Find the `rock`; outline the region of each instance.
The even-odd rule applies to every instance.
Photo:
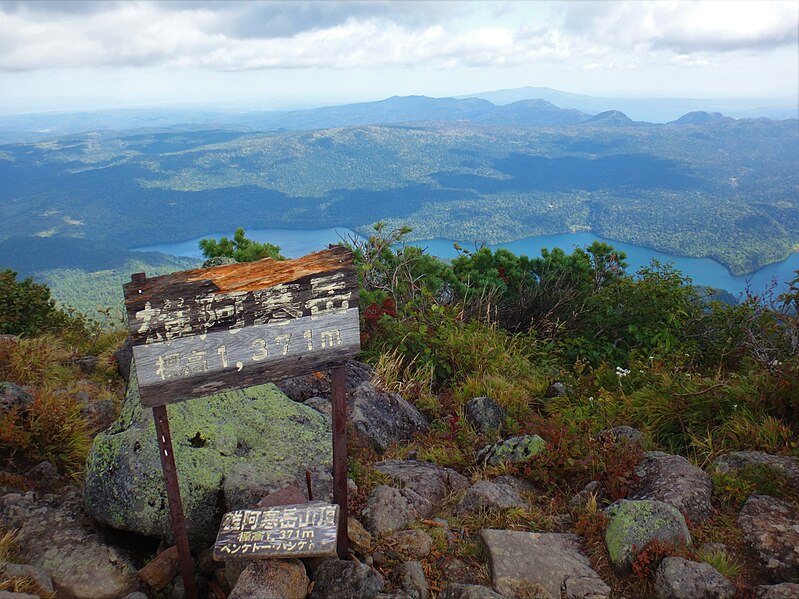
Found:
[[[619,500],[607,508],[605,512],[609,519],[605,534],[605,540],[611,562],[619,571],[630,571],[635,557],[649,542],[655,539],[668,544],[679,545],[691,545],[691,537],[684,518],[676,508],[663,502],[651,500]]]
[[[94,401],[89,403],[82,409],[81,416],[86,422],[88,431],[93,434],[107,429],[115,421],[117,414],[117,407],[113,400],[108,399]]]
[[[600,431],[599,436],[602,439],[606,439],[614,443],[628,442],[639,446],[643,445],[643,441],[644,437],[642,432],[632,427],[623,425]]]
[[[258,508],[264,508],[305,503],[307,500],[306,496],[296,487],[292,486],[287,486],[277,491],[272,492],[261,498],[254,506]]]
[[[349,419],[356,433],[376,451],[383,452],[393,445],[400,442],[406,443],[412,440],[415,435],[427,432],[429,423],[419,410],[397,394],[379,390],[369,382],[364,382],[354,390],[348,402]]]
[[[50,461],[43,461],[33,467],[28,471],[27,476],[30,480],[39,482],[50,483],[58,481],[61,478],[57,468]]]
[[[506,474],[503,474],[492,479],[491,482],[509,486],[516,490],[519,494],[526,493],[539,494],[540,492],[533,484],[526,480]]]
[[[712,498],[712,483],[710,475],[693,465],[681,456],[667,454],[662,452],[647,452],[641,462],[636,466],[635,473],[638,479],[628,499],[639,500],[656,500],[672,505],[692,521],[699,523],[704,522],[713,515]]]
[[[0,562],[0,581],[8,580],[12,578],[24,578],[29,579],[36,583],[41,591],[53,593],[54,590],[51,577],[42,569],[30,565],[18,564],[6,562]]]
[[[285,379],[276,383],[279,389],[292,400],[302,402],[314,397],[330,398],[331,392],[329,370]],[[352,360],[347,362],[347,392],[351,393],[362,383],[372,380],[373,370],[371,366],[357,361]]]
[[[286,398],[270,384],[169,405],[170,424],[181,495],[190,541],[197,549],[214,541],[223,512],[232,506],[220,505],[220,496],[248,507],[269,491],[274,491],[292,483],[304,488],[305,469],[321,465],[329,469],[332,463],[332,438],[329,421],[317,412]],[[146,536],[171,538],[171,528],[163,478],[151,410],[141,407],[135,376],[133,376],[121,414],[111,428],[97,436],[87,459],[84,492],[86,510],[95,519],[114,528],[132,531]]]
[[[426,462],[411,460],[387,460],[373,464],[375,469],[402,485],[403,489],[410,489],[425,498],[433,502],[440,502],[451,493],[466,489],[469,485],[468,479],[454,470]]]
[[[480,531],[480,538],[488,553],[492,584],[496,591],[507,597],[517,597],[526,592],[538,592],[540,597],[561,598],[563,589],[569,579],[581,579],[583,588],[590,587],[593,597],[601,599],[610,598],[610,589],[593,570],[588,559],[580,550],[580,538],[574,534],[551,533],[546,534],[517,531],[485,529]]]
[[[564,580],[561,591],[561,595],[562,599],[609,599],[611,595],[609,587],[598,584],[595,577],[569,577]]]
[[[372,599],[383,590],[384,582],[382,577],[378,572],[367,566],[358,562],[331,559],[322,563],[315,572],[313,589],[310,595],[310,599]]]
[[[34,493],[19,494],[11,493],[0,497],[0,523],[3,527],[19,529],[16,539],[19,546],[21,560],[47,573],[51,578],[56,595],[78,599],[116,599],[137,590],[139,583],[136,571],[129,556],[106,541],[97,530],[87,525],[81,509],[80,494],[74,489],[69,489],[61,495],[46,495],[38,499]]]
[[[9,592],[11,591],[0,590],[0,599],[39,599],[38,596],[25,593]]]
[[[544,396],[547,398],[564,397],[569,395],[571,391],[569,387],[565,382],[557,381],[550,384]]]
[[[95,372],[99,361],[98,357],[89,355],[85,356],[78,357],[72,360],[72,364],[78,366],[81,371],[85,374],[91,374]]]
[[[154,591],[159,591],[163,589],[178,575],[179,569],[179,563],[178,550],[177,546],[172,546],[159,554],[138,572],[138,577]]]
[[[5,381],[0,383],[0,414],[5,414],[14,409],[19,413],[25,412],[33,401],[33,396],[21,387],[11,382]]]
[[[428,599],[430,594],[428,585],[422,565],[419,561],[409,561],[401,564],[394,569],[394,578],[397,585],[408,595],[413,599]]]
[[[215,571],[223,566],[223,564],[214,560],[213,557],[213,547],[208,547],[200,552],[197,561],[197,566],[200,573],[211,578]]]
[[[510,438],[493,445],[485,447],[477,454],[476,458],[478,462],[483,462],[487,465],[494,466],[506,463],[518,463],[525,462],[545,449],[546,445],[545,441],[538,435],[525,435]]]
[[[309,581],[303,563],[297,559],[282,559],[278,560],[257,560],[250,562],[239,578],[227,599],[305,599],[308,594]]]
[[[504,424],[505,420],[508,416],[507,412],[502,408],[493,400],[487,397],[477,397],[468,401],[464,407],[464,413],[466,418],[475,428],[478,434],[486,435],[492,432],[499,432]]]
[[[216,256],[206,259],[203,263],[202,268],[209,268],[219,266],[223,266],[233,264],[237,264],[238,262],[235,258],[227,256]]]
[[[380,485],[375,488],[367,499],[362,515],[364,525],[371,533],[377,535],[404,528],[409,523],[427,517],[432,514],[434,507],[433,503],[410,489],[398,489],[385,485]]]
[[[504,599],[503,596],[484,586],[466,584],[448,583],[444,588],[441,594],[439,595],[439,599]]]
[[[599,481],[590,481],[580,492],[576,494],[569,500],[568,505],[570,509],[575,510],[584,509],[590,500],[592,496],[596,497],[600,497],[602,490],[602,483]]]
[[[678,557],[665,557],[656,571],[654,588],[657,599],[722,599],[731,598],[735,595],[736,589],[734,585],[709,564],[691,561]]]
[[[494,483],[483,480],[477,482],[469,488],[457,507],[458,512],[464,512],[477,513],[483,511],[496,511],[517,508],[528,509],[529,505],[525,502],[514,488],[508,485]]]
[[[386,539],[386,546],[390,548],[401,560],[418,560],[423,559],[429,555],[433,546],[433,540],[431,536],[422,530],[414,529],[410,529],[394,533]]]
[[[777,583],[799,578],[799,511],[786,502],[769,496],[752,494],[739,512],[738,523],[744,534],[744,538],[754,549],[758,557],[761,568],[770,581]]]
[[[377,486],[367,500],[363,513],[363,523],[372,534],[380,534],[393,530],[401,529],[411,522],[431,516],[437,504],[451,493],[468,487],[468,479],[453,470],[425,462],[389,460],[375,464],[375,469],[401,484],[402,488],[398,489],[384,485]]]
[[[348,519],[348,524],[347,528],[348,532],[349,547],[355,552],[359,554],[364,555],[371,551],[373,542],[372,536],[357,519],[351,516]]]
[[[147,595],[145,593],[137,591],[126,596],[122,599],[148,599]]]
[[[130,381],[130,374],[133,356],[132,341],[129,335],[125,340],[121,348],[114,352],[113,357],[116,362],[118,372],[128,385]]]
[[[779,456],[756,451],[740,451],[720,455],[713,463],[711,468],[722,474],[739,471],[748,467],[757,466],[767,467],[784,480],[789,487],[799,493],[799,457]]]
[[[756,589],[756,599],[796,599],[799,595],[799,584],[793,583],[781,583],[783,584],[758,586]]]
[[[319,397],[313,397],[301,403],[313,409],[330,418],[332,418],[332,404],[330,400],[325,398]]]
[[[472,562],[468,562],[459,558],[449,555],[441,557],[437,561],[437,565],[441,573],[444,580],[454,584],[471,584],[473,581],[482,579],[485,575],[480,566]]]

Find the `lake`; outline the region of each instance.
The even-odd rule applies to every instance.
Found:
[[[592,233],[579,233],[529,237],[511,242],[487,246],[493,249],[505,248],[517,254],[539,257],[541,248],[559,247],[569,252],[578,247],[585,247],[596,241],[606,242],[627,254],[628,272],[634,272],[646,265],[654,258],[662,262],[670,262],[696,284],[725,290],[737,296],[745,291],[747,287],[754,292],[763,292],[775,279],[778,283],[780,292],[787,289],[787,282],[795,277],[795,271],[799,269],[799,253],[793,253],[784,261],[766,266],[755,272],[740,276],[734,276],[721,264],[709,258],[695,258],[665,254],[648,248],[602,238]],[[319,250],[354,235],[350,229],[340,227],[314,230],[256,229],[246,231],[247,237],[260,242],[269,242],[280,246],[284,256],[295,258]],[[135,248],[134,251],[157,251],[173,255],[200,258],[199,241],[204,238],[226,236],[231,239],[234,234],[230,233],[213,233],[182,242],[161,244]],[[425,248],[430,254],[447,259],[454,258],[457,254],[453,246],[454,240],[432,239],[412,242],[413,245]],[[464,248],[473,250],[473,243],[457,242]]]

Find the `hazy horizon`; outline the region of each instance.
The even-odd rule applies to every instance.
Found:
[[[204,106],[233,109],[291,109],[379,100],[396,95],[459,96],[531,86],[602,98],[724,99],[792,101],[799,91],[799,2],[152,2],[5,2],[0,3],[0,83],[4,90],[0,108],[8,113],[165,106]]]

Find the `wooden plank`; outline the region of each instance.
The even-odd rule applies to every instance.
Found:
[[[136,277],[124,287],[135,362],[143,405],[154,406],[289,377],[342,364],[357,353],[360,347],[357,282],[351,254],[347,248],[338,246],[296,260],[286,261],[264,260],[181,272],[150,279]]]
[[[347,312],[313,320],[310,316],[288,321],[282,325],[260,325],[242,329],[235,334],[225,331],[209,333],[204,339],[198,336],[176,339],[169,345],[162,343],[134,346],[134,354],[143,406],[158,405],[211,394],[227,389],[247,387],[340,365],[360,351],[360,332],[357,308],[350,308]]]
[[[223,518],[213,550],[213,558],[218,561],[233,559],[292,558],[313,557],[336,557],[336,535],[339,522],[339,505],[318,501],[309,503],[259,509],[239,510],[227,513]]]

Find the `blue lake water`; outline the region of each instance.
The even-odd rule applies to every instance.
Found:
[[[766,266],[755,272],[740,276],[732,276],[725,267],[711,259],[670,255],[640,246],[605,239],[591,233],[576,233],[529,237],[511,242],[488,246],[493,249],[505,248],[519,255],[539,256],[542,248],[559,247],[568,252],[577,247],[585,247],[596,241],[604,241],[627,254],[628,272],[634,272],[654,258],[662,262],[670,262],[696,284],[725,290],[737,296],[748,288],[754,292],[762,292],[776,280],[778,293],[787,289],[787,282],[795,278],[795,271],[799,269],[799,253],[793,253],[784,261]],[[278,245],[285,256],[295,258],[326,247],[354,235],[350,229],[341,227],[315,230],[255,229],[246,231],[247,237],[262,242],[268,242]],[[134,249],[138,251],[157,251],[173,255],[200,258],[199,241],[203,238],[227,236],[232,239],[233,233],[213,233],[182,242],[153,245]],[[454,258],[457,254],[453,246],[454,240],[433,239],[413,242],[413,244],[427,249],[428,253],[446,259]],[[473,250],[473,246],[466,242],[457,242],[464,248]]]

